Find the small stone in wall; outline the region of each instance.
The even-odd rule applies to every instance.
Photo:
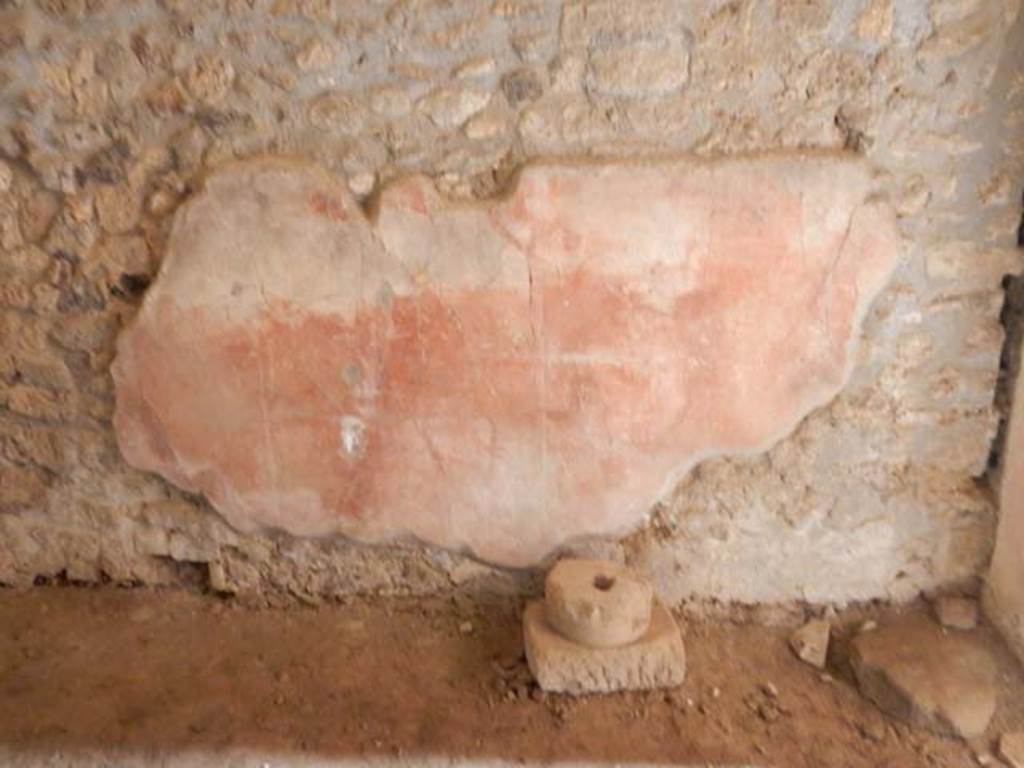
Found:
[[[47,481],[45,476],[42,472],[30,467],[9,466],[0,468],[0,511],[29,507],[43,501],[47,490]]]
[[[947,633],[926,618],[914,616],[875,631],[858,635],[852,641],[851,662],[861,693],[885,712],[913,725],[927,728],[941,734],[974,737],[985,731],[996,707],[995,666],[989,652],[967,636]]]
[[[589,87],[599,93],[612,96],[664,95],[680,89],[687,82],[689,75],[689,52],[680,44],[669,45],[637,44],[632,46],[593,52],[590,57]]]
[[[74,417],[74,402],[67,393],[57,393],[42,387],[38,387],[22,383],[18,383],[11,387],[8,393],[6,405],[14,413],[35,419],[42,419],[55,421]]]
[[[473,115],[483,109],[488,103],[490,99],[490,94],[482,91],[468,90],[440,89],[430,94],[419,101],[418,106],[434,124],[441,128],[454,128],[460,126]]]
[[[859,37],[876,41],[880,43],[887,41],[891,36],[894,18],[892,0],[869,0],[857,21],[856,33]]]
[[[467,137],[472,140],[481,140],[491,138],[501,133],[509,125],[506,115],[492,107],[472,117],[467,123],[464,130]]]
[[[1007,763],[1011,768],[1024,768],[1024,731],[1006,732],[1001,736],[999,744],[999,754],[1003,761]]]
[[[936,599],[934,606],[935,615],[940,624],[944,627],[962,630],[969,630],[976,627],[978,618],[977,602],[969,598],[954,596],[943,596]]]
[[[137,224],[140,213],[141,202],[137,193],[124,184],[117,185],[104,185],[97,188],[95,196],[95,205],[100,224],[107,231],[113,233],[121,233],[131,230]]]
[[[813,619],[795,631],[790,638],[790,647],[799,659],[820,669],[824,668],[826,664],[831,628],[830,623],[823,619]]]
[[[235,71],[231,62],[222,56],[209,54],[198,57],[188,70],[185,76],[185,84],[190,94],[198,100],[210,105],[215,105],[220,103],[225,99],[235,80]]]
[[[494,73],[495,69],[495,63],[493,58],[489,57],[476,57],[464,62],[457,67],[454,72],[454,76],[460,79],[472,79],[486,77]]]
[[[412,104],[409,95],[403,88],[393,85],[384,85],[373,91],[370,96],[370,104],[373,112],[384,117],[393,118],[404,116],[410,111]]]
[[[513,37],[510,42],[513,49],[521,60],[528,62],[547,62],[556,47],[556,43],[550,33],[546,31],[536,33],[527,33]]]
[[[0,249],[10,251],[20,248],[25,243],[18,220],[18,210],[12,195],[9,199],[0,198]]]
[[[344,136],[354,136],[360,133],[366,125],[368,117],[364,105],[354,97],[342,92],[329,91],[317,96],[310,104],[308,112],[309,121],[317,128]]]
[[[376,183],[376,177],[374,173],[370,172],[364,172],[353,175],[348,182],[349,188],[353,194],[360,198],[365,197],[371,193]]]
[[[330,66],[334,59],[334,55],[330,47],[321,40],[317,39],[307,44],[296,56],[296,63],[300,70],[305,72],[325,69]]]
[[[543,91],[543,85],[536,73],[529,69],[521,69],[505,74],[501,80],[501,87],[510,105],[514,108],[524,102],[533,101],[540,97]]]
[[[114,276],[124,273],[132,275],[149,275],[153,270],[153,260],[145,239],[139,236],[127,235],[129,236],[112,236],[99,241],[89,253],[89,262],[101,264]]]
[[[22,232],[26,241],[31,242],[36,242],[42,239],[49,230],[60,209],[60,202],[54,193],[44,189],[37,189],[25,198],[22,205],[20,223]]]

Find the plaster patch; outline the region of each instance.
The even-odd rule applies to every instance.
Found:
[[[275,526],[300,535],[339,532],[367,541],[407,534],[504,564],[527,565],[578,535],[623,533],[643,519],[651,503],[703,457],[761,451],[788,433],[808,412],[832,399],[847,379],[861,319],[898,258],[898,240],[889,210],[873,199],[870,175],[858,159],[811,155],[652,164],[542,165],[526,167],[507,197],[475,203],[447,202],[424,177],[408,177],[383,190],[372,221],[354,201],[344,181],[314,167],[276,160],[250,161],[223,169],[176,216],[166,258],[137,319],[121,336],[113,370],[117,393],[115,428],[126,460],[207,497],[237,527]],[[316,498],[299,511],[296,498]]]

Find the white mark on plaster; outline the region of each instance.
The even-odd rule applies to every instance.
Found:
[[[365,423],[357,417],[350,415],[342,415],[339,420],[340,428],[340,452],[343,456],[354,457],[360,457],[364,455],[365,447]]]
[[[273,356],[267,354],[267,343],[265,338],[258,337],[254,330],[249,333],[257,350],[258,379],[260,408],[263,433],[272,480],[275,488],[279,487],[279,466],[277,458],[277,450],[268,402],[268,377],[270,390],[274,390],[274,377],[275,369]],[[259,283],[259,293],[269,317],[273,314],[273,308],[266,294],[265,283],[261,276]],[[276,517],[281,518],[281,509],[279,503],[275,510]],[[270,362],[269,373],[267,366]]]

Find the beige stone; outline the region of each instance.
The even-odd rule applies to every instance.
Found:
[[[473,115],[482,110],[489,103],[491,96],[482,90],[441,88],[428,95],[419,101],[417,106],[438,127],[448,129],[460,126]]]
[[[868,0],[857,21],[856,31],[859,37],[874,40],[878,42],[886,42],[891,36],[894,16],[892,0]]]
[[[13,196],[3,195],[0,198],[0,249],[7,251],[16,249],[25,244],[25,239],[22,233],[18,218],[18,211]]]
[[[953,596],[941,596],[935,600],[934,607],[936,618],[942,626],[962,630],[969,630],[976,627],[978,619],[978,608],[975,600],[968,598]]]
[[[5,253],[3,258],[0,262],[0,274],[6,276],[17,276],[32,279],[40,278],[50,265],[50,256],[38,246],[30,245],[25,247]]]
[[[152,255],[144,238],[137,236],[112,236],[102,239],[94,245],[89,255],[89,260],[103,265],[113,277],[125,273],[133,275],[147,275],[152,272],[153,264]]]
[[[219,104],[225,99],[233,84],[236,76],[234,68],[230,60],[219,54],[205,54],[196,58],[185,74],[185,84],[191,94],[197,99],[202,102],[213,105]]]
[[[852,642],[851,660],[860,691],[886,713],[915,725],[928,728],[939,733],[969,737],[977,736],[985,731],[996,707],[995,666],[990,654],[979,644],[964,635],[943,632],[941,628],[925,618],[915,616],[874,631],[860,634]]]
[[[474,116],[468,121],[464,129],[468,139],[481,140],[492,138],[500,134],[508,128],[509,122],[506,114],[499,109],[489,108]]]
[[[352,95],[344,92],[328,91],[314,98],[309,105],[308,113],[310,122],[318,128],[345,136],[355,136],[365,128],[368,118],[368,112],[364,104]]]
[[[141,194],[124,184],[110,186],[104,185],[97,188],[95,196],[95,203],[97,215],[101,226],[110,233],[121,233],[129,231],[137,224],[141,209]]]
[[[23,201],[21,216],[21,231],[27,242],[35,242],[43,238],[49,230],[60,209],[60,201],[54,193],[44,189],[37,189]]]
[[[659,95],[670,93],[679,89],[687,82],[689,71],[689,52],[680,45],[660,45],[638,44],[634,46],[595,52],[591,54],[589,83],[591,88],[601,93],[617,96]]]
[[[70,417],[75,413],[67,393],[57,393],[44,388],[19,383],[10,388],[7,405],[14,412],[32,418],[49,420],[54,421]]]
[[[566,559],[558,562],[548,573],[545,588],[545,601],[548,623],[565,638],[590,647],[608,647],[622,645],[635,641],[645,634],[650,626],[654,591],[648,583],[625,567],[612,562],[575,559]]]
[[[376,183],[376,175],[371,172],[362,172],[354,175],[348,180],[349,188],[356,197],[365,197],[372,192]]]
[[[395,118],[405,115],[410,111],[412,104],[408,93],[402,87],[391,85],[385,85],[371,92],[370,97],[370,103],[372,110],[376,113],[386,117]]]
[[[462,79],[472,79],[486,77],[493,74],[495,70],[495,63],[493,57],[475,57],[459,65],[454,72],[455,77]]]
[[[20,309],[28,309],[32,304],[32,297],[31,288],[25,284],[11,280],[6,283],[0,283],[0,307]]]
[[[537,601],[528,605],[524,614],[524,640],[528,664],[539,685],[545,690],[572,694],[601,693],[623,690],[637,690],[676,686],[684,681],[686,669],[685,649],[679,629],[670,613],[659,603],[655,603],[650,626],[646,634],[635,642],[622,646],[606,648],[591,648],[564,638],[548,623],[543,602]]]
[[[313,39],[296,56],[296,63],[301,71],[313,71],[325,69],[333,63],[334,53],[329,45],[318,39]]]
[[[0,466],[0,510],[15,508],[29,507],[43,500],[47,489],[47,482],[44,473],[30,467],[8,466]]]
[[[823,619],[813,619],[792,633],[789,643],[791,648],[798,658],[820,669],[826,667],[831,628],[830,622]]]

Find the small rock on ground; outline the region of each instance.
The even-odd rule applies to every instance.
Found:
[[[938,597],[934,604],[935,615],[940,624],[945,627],[963,630],[973,629],[977,626],[978,614],[977,602],[969,598],[953,596]]]
[[[790,638],[790,645],[795,654],[802,660],[820,669],[825,667],[830,636],[830,623],[822,619],[814,619],[795,631]]]
[[[971,737],[983,734],[996,707],[995,666],[989,653],[967,636],[946,634],[933,622],[914,616],[875,631],[858,635],[852,642],[851,660],[861,693],[890,715],[943,734]]]

